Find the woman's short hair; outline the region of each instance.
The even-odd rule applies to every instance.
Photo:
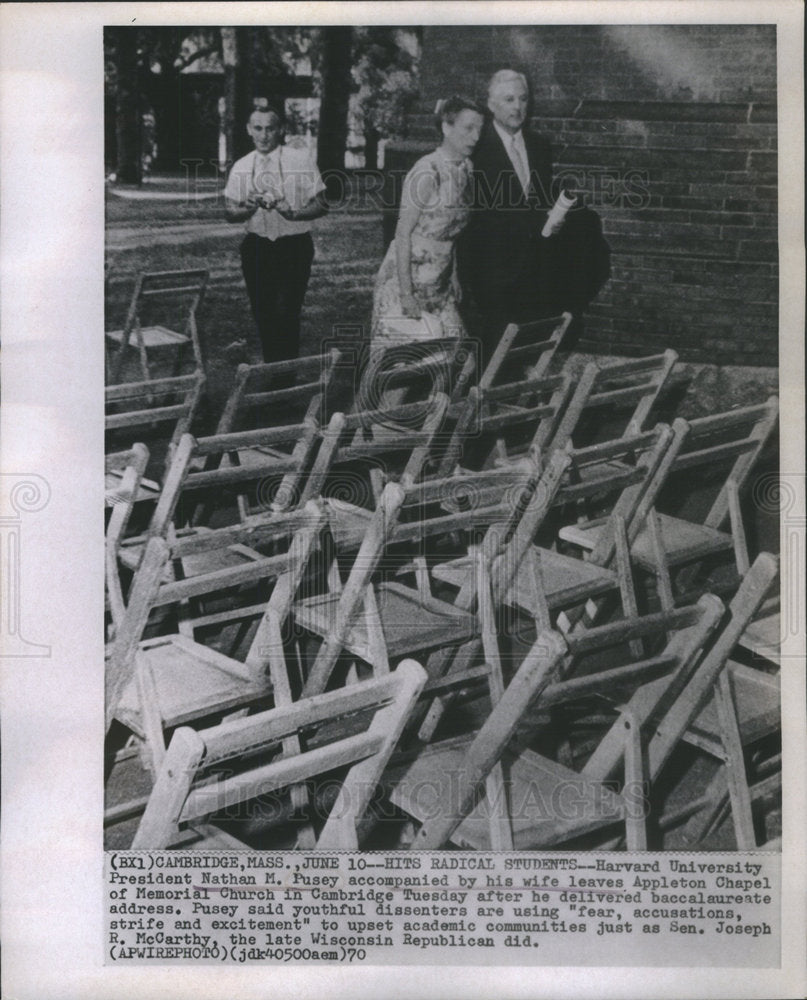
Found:
[[[439,132],[443,123],[453,124],[460,113],[464,110],[470,110],[484,117],[485,112],[483,107],[474,99],[461,95],[454,94],[447,98],[438,100],[435,107],[436,126]]]

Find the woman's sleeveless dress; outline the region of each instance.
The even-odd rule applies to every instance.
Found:
[[[458,311],[452,280],[454,269],[456,239],[469,221],[472,203],[470,160],[449,161],[438,149],[417,161],[407,177],[414,200],[418,198],[418,177],[430,175],[436,183],[434,193],[423,206],[411,236],[411,270],[413,295],[423,310],[440,321],[440,337],[459,337],[464,335],[464,327]],[[374,291],[371,335],[374,347],[402,343],[400,318],[404,315],[401,308],[395,244],[393,239],[377,276]],[[424,332],[418,339],[425,339],[429,336]]]

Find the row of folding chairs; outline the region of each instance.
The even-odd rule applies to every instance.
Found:
[[[272,788],[291,787],[280,813],[297,818],[295,844],[354,847],[371,818],[368,801],[376,793],[424,826],[411,844],[433,845],[432,828],[407,790],[390,791],[401,751],[415,746],[416,763],[468,701],[486,706],[478,733],[466,733],[455,752],[472,767],[459,810],[482,797],[495,807],[487,818],[488,844],[506,847],[524,842],[513,797],[514,740],[548,738],[543,711],[521,705],[515,725],[499,718],[524,664],[529,678],[552,649],[550,674],[571,682],[574,724],[586,724],[577,696],[604,698],[616,674],[588,680],[572,654],[614,614],[626,651],[624,700],[638,695],[637,679],[671,680],[673,659],[649,647],[660,633],[673,643],[704,587],[693,586],[703,560],[728,551],[734,557],[733,602],[773,574],[770,556],[750,564],[740,501],[752,469],[776,427],[776,400],[713,417],[648,426],[675,363],[673,352],[621,365],[589,365],[579,374],[546,375],[553,342],[527,359],[507,330],[498,362],[515,364],[512,383],[484,376],[468,390],[473,366],[455,343],[375,357],[352,405],[324,422],[322,400],[337,359],[308,359],[310,378],[291,361],[256,387],[254,369],[243,368],[214,435],[194,439],[186,411],[176,411],[162,483],[146,481],[148,454],[142,443],[109,457],[107,720],[130,731],[155,782],[135,844],[160,847],[222,829],[198,819],[226,814],[254,785],[250,762],[256,754]],[[694,745],[733,755],[728,787],[717,777],[704,797],[713,824],[728,794],[738,841],[749,842],[751,792],[737,781],[737,718],[747,719],[734,701],[739,667],[732,663],[729,687],[718,694],[714,677],[707,683],[706,735],[685,723]],[[366,796],[340,795],[362,806],[320,829],[315,773],[355,767]],[[208,773],[201,798],[188,788],[192,809],[176,784],[175,740],[205,771],[226,764],[247,775],[220,797]],[[696,517],[677,503],[704,469],[713,476],[716,496],[707,517]],[[638,734],[597,788],[619,767],[642,774],[637,756],[659,714],[656,702],[634,725]],[[644,571],[660,609],[653,620],[640,611],[636,582]],[[361,688],[368,732],[350,731],[357,715],[339,692]],[[505,739],[481,774],[477,738],[490,745],[490,719]],[[237,656],[220,647],[222,633],[239,623],[250,639]],[[551,756],[569,771],[581,749],[564,737]],[[289,727],[276,739],[255,740],[261,715]],[[279,402],[284,414],[299,406],[299,423],[262,427]],[[145,529],[133,512],[147,495],[156,501]],[[535,637],[531,651],[512,652],[525,626]],[[647,835],[647,823],[627,827],[631,846]],[[207,733],[222,735],[229,754],[205,743]],[[739,600],[746,627],[759,603]],[[331,729],[338,735],[335,758],[321,740]],[[553,714],[566,701],[554,692],[545,703]],[[471,810],[450,831],[438,824],[441,843],[463,825]],[[689,820],[704,833],[706,805]],[[724,610],[714,595],[703,605]]]
[[[621,556],[656,574],[661,599],[666,608],[676,601],[672,576],[678,569],[723,552],[731,553],[738,578],[748,569],[749,555],[741,502],[755,465],[774,432],[777,419],[777,400],[691,421],[675,421],[669,433],[675,446],[661,454],[652,449],[659,430],[635,430],[633,419],[610,440],[575,448],[568,409],[560,426],[551,412],[549,430],[543,434],[544,419],[539,417],[542,446],[505,458],[498,436],[490,449],[495,458],[476,469],[443,459],[455,440],[449,398],[439,392],[425,403],[404,404],[388,409],[335,414],[324,429],[309,411],[301,423],[265,429],[224,433],[197,439],[185,434],[171,446],[171,459],[162,490],[155,490],[142,473],[143,447],[108,457],[108,474],[114,487],[107,496],[111,505],[130,505],[145,495],[157,499],[146,534],[165,536],[169,530],[204,530],[208,516],[228,500],[242,524],[303,506],[308,500],[324,497],[336,532],[362,535],[387,479],[396,478],[405,485],[449,478],[455,492],[466,491],[466,504],[484,499],[483,492],[501,490],[506,479],[548,464],[554,454],[571,455],[571,478],[592,483],[594,500],[579,497],[577,520],[563,526],[558,540],[589,553],[588,566],[598,565],[613,552],[611,522],[595,499],[608,491],[609,476],[642,476],[642,469],[632,469],[641,455],[662,465],[633,522],[626,521],[630,552]],[[126,539],[120,526],[129,524],[130,510],[124,522],[121,511],[111,523],[110,547],[133,569],[142,548],[142,539]],[[693,476],[701,484],[711,477],[714,496],[710,506],[697,520],[683,503]],[[520,434],[524,428],[522,408],[496,419],[495,436],[510,428]],[[678,574],[682,584],[692,577],[692,567]],[[481,439],[470,434],[465,443],[475,449]]]
[[[226,668],[214,655],[213,671],[235,677],[235,692],[212,691],[208,701],[191,708],[174,705],[171,714],[161,708],[154,664],[163,662],[156,675],[169,679],[169,696],[182,702],[182,691],[202,694],[200,663],[210,663],[211,651],[186,635],[152,646],[142,644],[142,631],[156,605],[182,605],[212,591],[238,586],[282,572],[281,601],[288,602],[293,580],[306,580],[305,553],[326,551],[310,539],[323,526],[348,556],[357,548],[343,585],[338,554],[313,576],[327,587],[292,604],[294,623],[322,641],[297,687],[304,698],[318,696],[331,686],[340,658],[354,657],[344,676],[355,676],[357,662],[368,665],[373,675],[388,675],[392,659],[425,649],[428,692],[472,682],[474,655],[481,649],[487,665],[496,662],[496,609],[509,601],[528,614],[542,634],[552,625],[543,564],[559,557],[533,543],[550,509],[574,509],[582,500],[615,496],[609,529],[603,531],[598,557],[588,562],[569,558],[569,567],[590,578],[571,589],[565,572],[558,573],[563,588],[553,610],[617,591],[628,622],[637,617],[625,564],[650,505],[648,489],[656,489],[680,453],[685,425],[680,421],[675,429],[661,427],[650,433],[627,436],[606,446],[554,451],[547,464],[461,475],[385,486],[377,507],[356,521],[356,511],[336,498],[312,500],[305,506],[306,528],[297,527],[299,511],[244,522],[222,529],[206,527],[167,537],[154,532],[144,544],[122,622],[117,625],[110,658],[108,708],[131,725],[151,746],[157,769],[164,747],[162,734],[174,725],[269,695],[266,652],[282,648],[278,630],[288,618],[288,603],[265,612],[245,664],[255,672]],[[165,571],[195,556],[242,548],[251,554],[241,565],[223,566],[178,580]],[[433,557],[460,532],[467,540],[487,525],[484,536],[454,558],[435,563]],[[274,702],[287,703],[291,688],[286,661],[270,669]],[[434,693],[419,732],[429,739],[449,697]],[[432,595],[430,579],[453,586],[456,596],[450,601]],[[184,679],[177,680],[177,642],[192,664]],[[202,485],[221,484],[228,470],[201,471]],[[504,692],[501,669],[492,672],[491,703]],[[591,569],[618,566],[607,585]],[[409,573],[416,585],[407,587],[393,578]],[[566,622],[566,635],[576,635],[582,623]],[[282,535],[291,559],[275,551]],[[372,580],[381,564],[387,579],[382,583]],[[633,655],[642,658],[636,637],[631,640]],[[273,555],[257,555],[269,541]],[[347,510],[347,525],[333,527]],[[527,563],[528,585],[519,583]],[[150,658],[152,675],[141,676]],[[349,458],[362,459],[365,448]]]
[[[496,384],[493,365],[503,366],[495,356],[479,383],[491,385],[486,389],[474,387],[465,395],[473,365],[472,354],[454,345],[448,355],[444,341],[420,346],[415,357],[402,357],[403,349],[393,348],[365,368],[348,414],[376,413],[375,422],[381,422],[383,410],[395,409],[389,398],[403,382],[409,400],[414,395],[424,407],[437,392],[448,391],[451,405],[438,429],[439,454],[431,453],[429,459],[440,474],[447,474],[459,460],[469,467],[507,458],[507,446],[522,451],[546,449],[551,438],[556,446],[584,433],[581,423],[590,422],[607,406],[635,404],[630,414],[628,430],[643,427],[676,362],[674,353],[602,368],[590,364],[580,379],[567,375],[537,379],[533,374],[553,351],[544,350],[545,344],[561,342],[549,340],[528,345],[537,364],[524,368],[519,360],[521,379],[516,383]],[[154,498],[166,477],[180,437],[191,429],[204,391],[204,378],[199,371],[194,375],[107,387],[108,488],[114,496],[120,475],[121,457],[133,443],[150,443],[152,452],[148,479],[141,484],[142,499]],[[270,365],[241,366],[216,428],[215,434],[312,421],[324,427],[329,410],[328,393],[341,358],[334,349],[326,354]],[[388,419],[397,433],[402,424],[389,414]],[[554,334],[563,333],[565,318]]]
[[[574,843],[597,832],[602,845],[646,849],[654,825],[664,824],[664,810],[651,800],[668,760],[682,740],[696,741],[714,754],[719,771],[703,795],[715,809],[715,783],[729,802],[738,847],[756,847],[753,808],[754,795],[770,794],[765,781],[758,790],[745,771],[744,744],[748,729],[739,723],[738,688],[742,677],[729,662],[730,653],[776,575],[775,559],[763,554],[755,562],[728,608],[713,594],[687,608],[613,623],[571,637],[543,629],[505,686],[494,655],[454,683],[487,682],[490,710],[477,732],[423,744],[393,760],[395,750],[436,688],[427,669],[407,657],[393,671],[375,670],[367,679],[290,699],[285,689],[275,690],[274,707],[198,729],[183,725],[176,729],[156,771],[155,781],[133,842],[133,847],[232,846],[245,801],[259,800],[262,812],[279,800],[279,790],[291,790],[285,815],[298,814],[297,845],[355,850],[379,819],[368,814],[370,802],[382,790],[390,804],[420,826],[407,845],[432,850],[452,843],[467,849],[524,849]],[[528,745],[523,732],[527,715],[531,737],[542,735],[536,709],[568,708],[593,697],[608,701],[609,724],[598,728],[593,749],[539,752]],[[267,613],[260,625],[273,630],[276,674],[285,679],[277,617]],[[627,651],[616,664],[597,672],[590,665],[593,656],[616,647]],[[316,802],[318,776],[339,787],[336,801]],[[636,656],[630,644],[669,635],[662,647]],[[559,798],[572,787],[575,799],[568,809],[558,808]]]
[[[345,373],[354,412],[385,406],[398,386],[410,399],[427,397],[435,392],[448,392],[456,402],[476,383],[476,354],[471,343],[461,340],[441,340],[389,348],[381,353],[359,350],[359,346],[272,364],[240,365],[214,432],[220,434],[313,418],[324,424],[334,409],[330,397],[338,370]],[[125,329],[107,335],[121,344],[116,360],[135,334],[143,338],[158,327],[142,327],[141,308],[134,303],[153,294],[176,293],[184,286],[178,275],[185,275],[193,300],[189,307],[190,339],[195,346],[196,370],[189,375],[152,378],[146,361],[142,361],[143,380],[119,383],[116,376],[106,390],[106,428],[109,451],[122,451],[147,435],[161,440],[160,463],[152,462],[152,478],[161,483],[180,436],[191,429],[203,398],[205,381],[194,317],[204,289],[205,275],[192,272],[162,272],[140,276]],[[480,386],[499,384],[516,361],[518,371],[534,380],[545,374],[567,332],[572,316],[565,315],[507,328],[495,356],[479,377]]]

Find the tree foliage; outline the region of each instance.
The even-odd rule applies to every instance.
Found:
[[[373,27],[252,27],[218,28],[206,26],[162,27],[133,27],[107,27],[104,37],[107,114],[115,118],[115,128],[107,131],[108,141],[116,147],[117,177],[139,178],[143,115],[152,114],[158,165],[171,170],[179,162],[187,109],[183,102],[182,75],[196,73],[222,77],[221,92],[225,99],[224,127],[229,161],[250,147],[243,127],[255,96],[281,101],[295,92],[295,81],[310,78],[319,97],[318,150],[322,169],[342,166],[348,130],[348,109],[352,97],[360,118],[373,166],[378,139],[404,134],[406,114],[417,94],[417,29]]]
[[[358,88],[358,101],[365,128],[373,128],[386,137],[404,135],[407,115],[418,95],[417,53],[419,46],[415,28],[364,27],[356,29],[352,76]]]

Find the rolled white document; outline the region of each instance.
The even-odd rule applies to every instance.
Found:
[[[562,190],[556,202],[550,210],[546,221],[541,233],[542,237],[548,237],[552,235],[560,229],[569,210],[576,202],[576,197]]]

